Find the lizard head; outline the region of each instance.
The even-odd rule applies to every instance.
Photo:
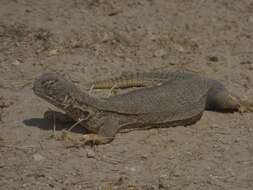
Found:
[[[33,89],[34,93],[38,96],[46,100],[54,105],[58,107],[62,107],[64,102],[67,100],[70,94],[75,88],[74,84],[71,82],[64,79],[64,78],[57,74],[53,73],[45,73],[40,76],[39,79],[34,82]]]
[[[74,84],[74,83],[69,80],[64,79],[62,76],[55,73],[45,73],[40,76],[33,84],[33,90],[36,95],[57,107],[68,114],[72,119],[77,121],[80,120],[80,125],[83,125],[92,131],[96,131],[98,129],[87,126],[85,123],[91,116],[94,112],[93,113],[92,107],[89,107],[89,103],[93,103],[97,101],[96,99],[90,96],[84,92],[81,92]]]

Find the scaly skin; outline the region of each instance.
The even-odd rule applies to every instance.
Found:
[[[79,121],[81,125],[93,133],[93,134],[84,135],[84,141],[99,144],[107,143],[112,141],[117,131],[123,128],[136,128],[159,127],[164,127],[182,125],[189,125],[194,123],[200,119],[202,114],[205,109],[228,111],[252,110],[250,106],[245,104],[235,97],[230,94],[219,82],[202,77],[193,75],[184,80],[170,80],[158,86],[136,90],[125,94],[113,96],[106,99],[99,99],[91,96],[87,93],[80,90],[70,81],[65,80],[62,76],[52,73],[45,73],[34,84],[33,89],[35,94],[62,110],[71,118],[75,121]],[[174,73],[172,78],[179,78]]]

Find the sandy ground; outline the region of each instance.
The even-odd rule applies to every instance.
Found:
[[[225,113],[206,112],[198,123],[189,127],[180,127],[119,133],[111,144],[93,147],[86,146],[80,147],[72,146],[72,142],[59,140],[64,126],[56,125],[56,131],[53,137],[53,124],[42,117],[47,108],[56,109],[34,95],[31,88],[34,80],[42,73],[48,71],[57,71],[75,82],[81,87],[87,82],[119,75],[123,72],[179,70],[192,70],[222,81],[232,92],[239,95],[243,99],[253,101],[253,13],[253,0],[234,1],[228,0],[205,1],[201,0],[192,1],[186,0],[77,0],[1,0],[0,13],[0,157],[0,189],[55,189],[59,190],[96,189],[106,190],[117,189],[161,189],[174,190],[185,189],[189,190],[204,189],[242,190],[253,189],[253,114]],[[76,129],[72,134],[81,135],[82,129]]]

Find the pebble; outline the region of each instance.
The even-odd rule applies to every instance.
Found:
[[[14,61],[10,64],[15,65],[17,66],[20,65],[20,61],[18,60],[16,60]]]
[[[50,55],[48,56],[53,56],[58,54],[58,50],[56,49],[52,49],[54,50],[50,50],[48,54]]]
[[[253,23],[253,16],[250,16],[248,19],[249,22],[252,23]]]
[[[208,61],[217,62],[219,61],[218,57],[214,56],[210,56],[208,59],[210,60]]]
[[[95,152],[94,151],[90,149],[86,149],[86,154],[87,158],[94,158],[95,156]]]
[[[39,154],[34,154],[33,157],[34,160],[37,161],[41,161],[45,159],[46,158]]]
[[[163,49],[161,49],[154,52],[154,54],[155,57],[161,57],[165,55],[166,55],[166,51]]]
[[[136,172],[136,168],[134,167],[125,167],[125,169],[132,172]]]

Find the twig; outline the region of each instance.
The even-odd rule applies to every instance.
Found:
[[[94,83],[90,88],[88,93],[91,95],[95,86]]]
[[[76,126],[83,121],[87,119],[88,118],[80,119],[79,117],[79,120],[71,126],[68,130],[69,131],[70,131]]]
[[[108,97],[110,97],[112,95],[113,91],[117,86],[115,83],[110,90],[107,96]]]
[[[31,145],[29,146],[19,146],[5,145],[1,145],[0,143],[0,147],[13,148],[22,150],[29,149],[38,148],[38,146]]]
[[[55,112],[53,112],[53,135],[55,136],[56,127],[56,123],[55,120],[56,122],[55,116]]]

